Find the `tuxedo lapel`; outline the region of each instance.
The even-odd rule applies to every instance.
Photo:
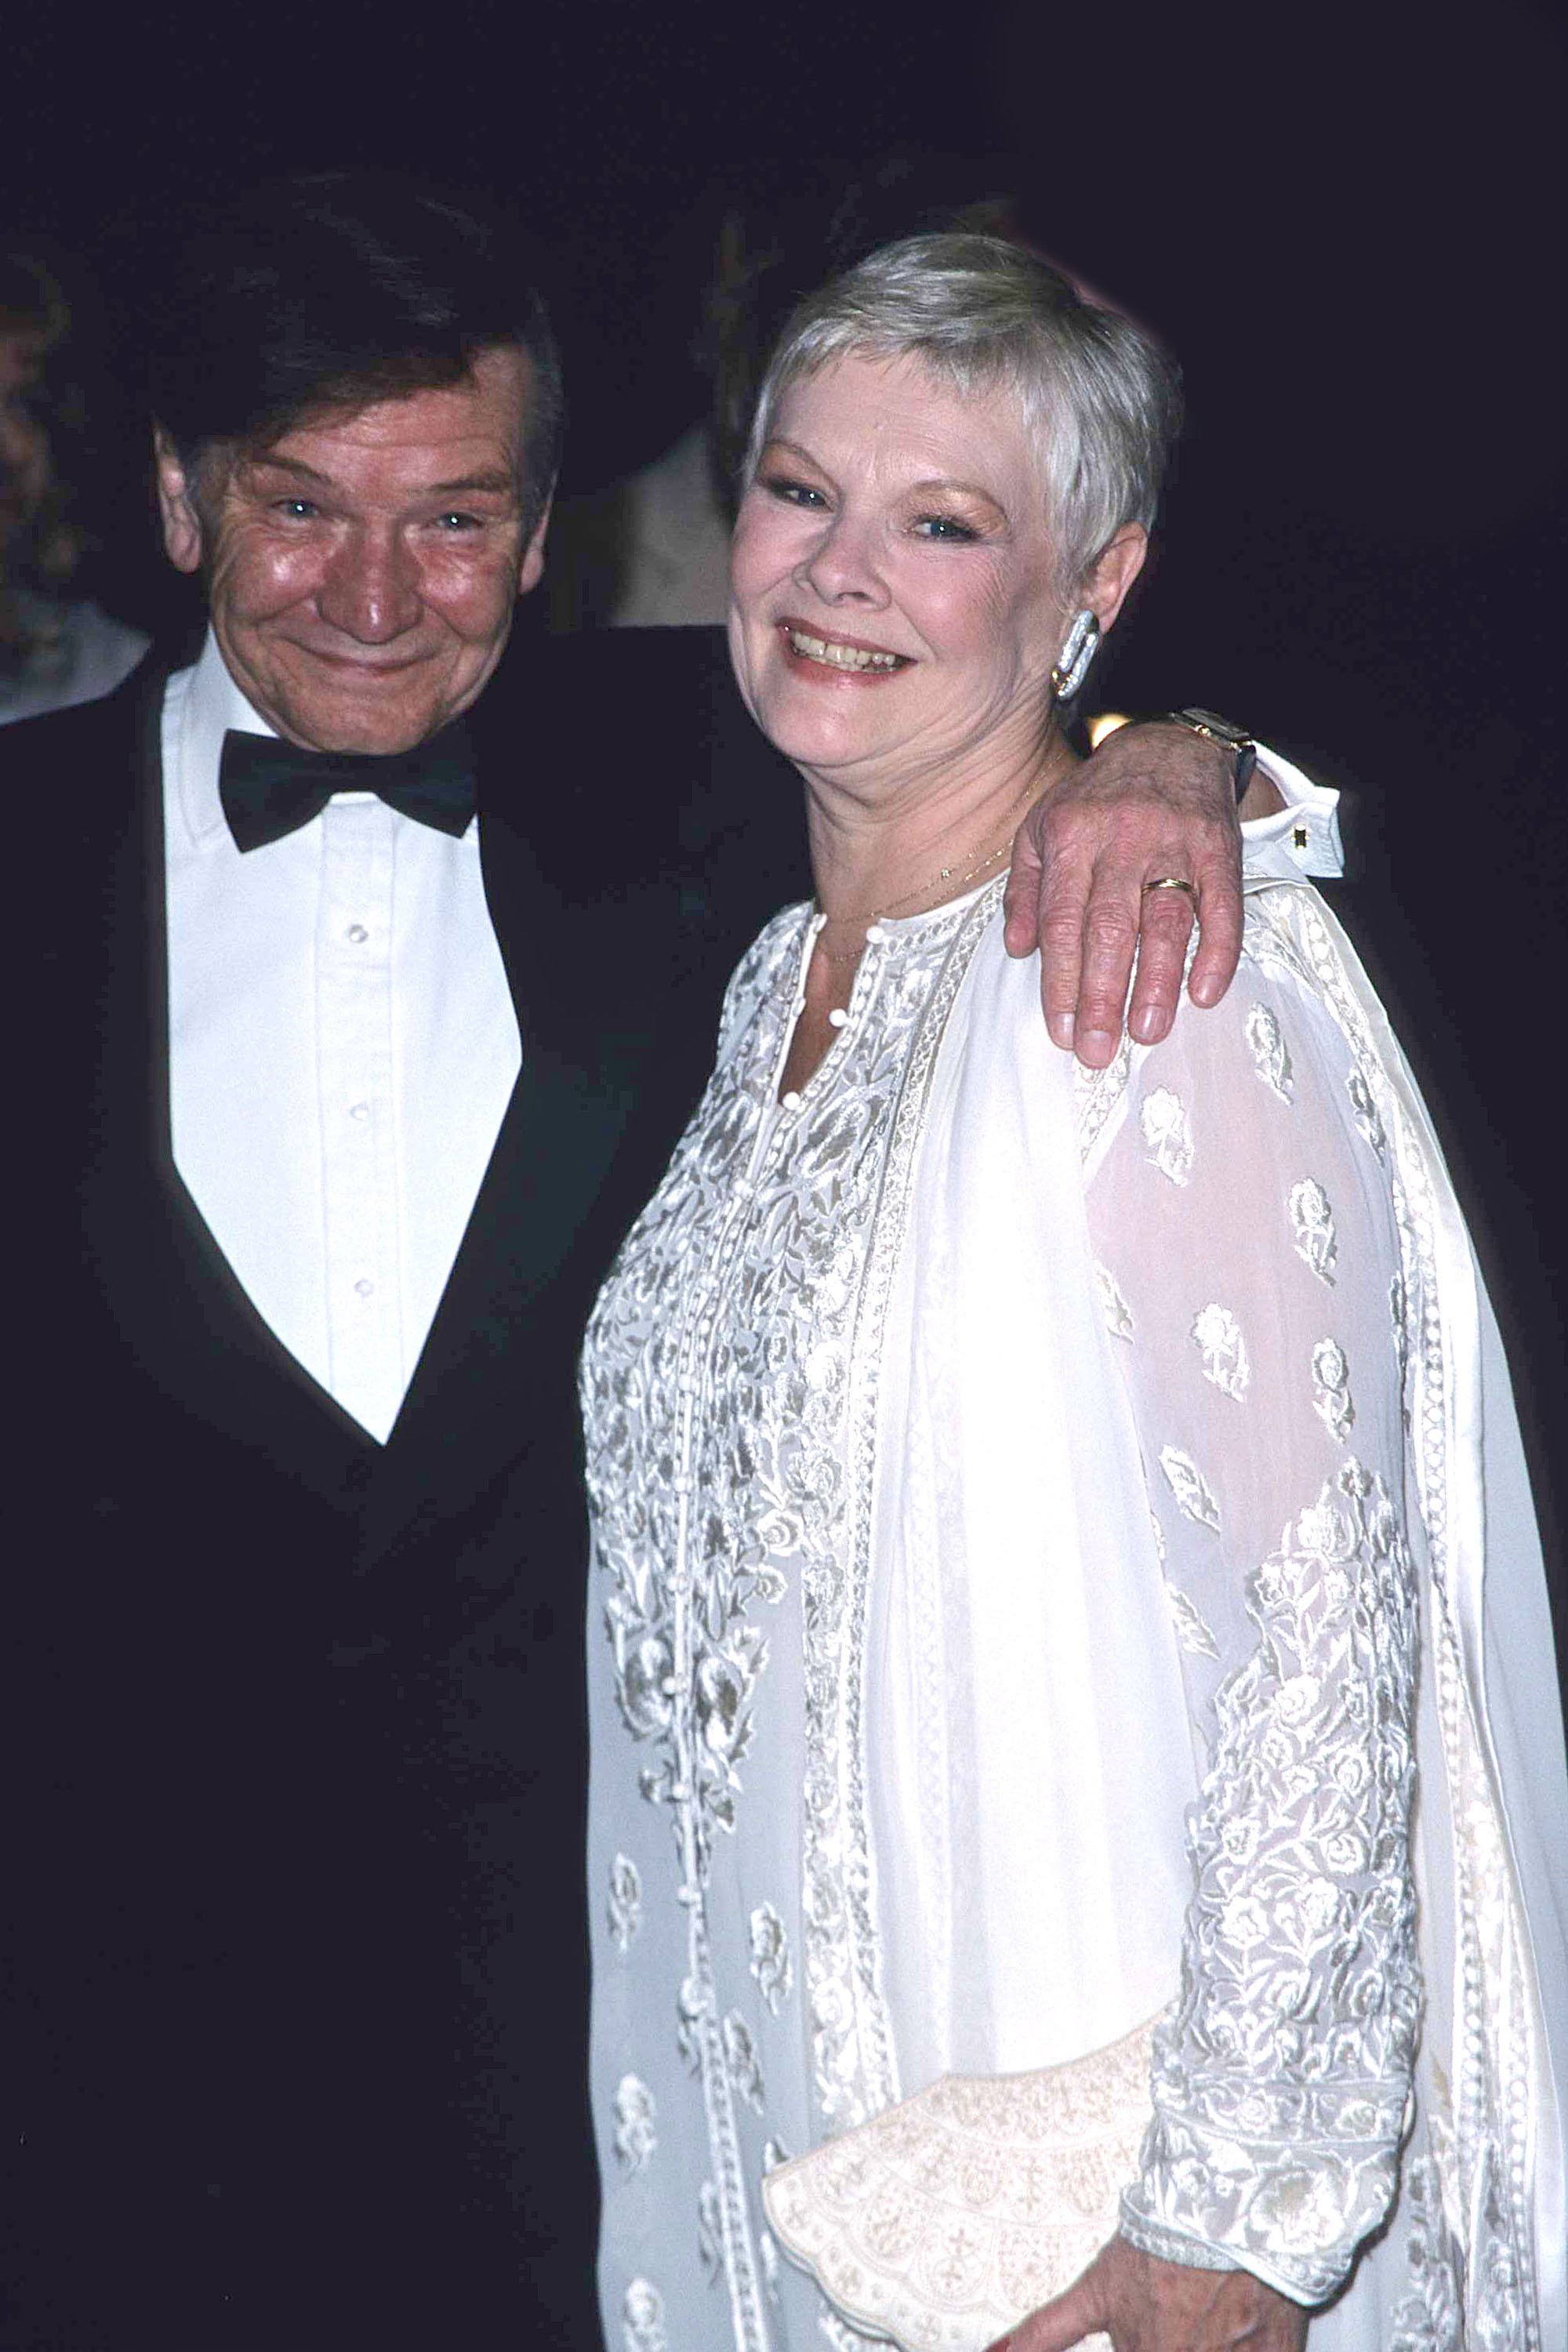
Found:
[[[174,1168],[169,1117],[169,1041],[161,729],[165,673],[149,668],[105,706],[101,807],[112,813],[96,845],[84,839],[76,870],[97,875],[100,912],[85,1008],[96,1065],[91,1089],[92,1141],[82,1203],[86,1250],[111,1318],[163,1393],[185,1404],[197,1421],[253,1444],[259,1439],[291,1463],[304,1482],[333,1496],[342,1491],[347,1465],[373,1443],[303,1370],[257,1314]]]
[[[457,1258],[402,1411],[373,1480],[366,1531],[367,1557],[395,1544],[401,1524],[425,1508],[436,1479],[446,1502],[458,1507],[550,1425],[552,1444],[573,1443],[568,1412],[577,1339],[595,1286],[639,1200],[622,1160],[639,1105],[647,1110],[647,1066],[658,1029],[647,1003],[619,1010],[593,971],[604,955],[605,912],[555,889],[540,870],[524,827],[509,810],[487,804],[481,781],[480,840],[487,898],[513,997],[521,1043],[521,1070]],[[675,916],[671,893],[630,916],[636,930]]]

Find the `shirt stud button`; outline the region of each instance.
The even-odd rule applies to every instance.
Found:
[[[356,1295],[363,1298],[369,1298],[374,1292],[374,1284],[370,1278],[361,1277],[353,1286]]]
[[[354,1121],[364,1122],[369,1118],[369,1105],[363,1102],[357,1102],[350,1107],[349,1115]]]
[[[346,938],[353,944],[363,944],[368,940],[369,934],[366,927],[362,924],[355,923],[349,926],[346,932]]]

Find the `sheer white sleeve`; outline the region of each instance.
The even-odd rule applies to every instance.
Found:
[[[1339,1031],[1322,1003],[1272,963],[1257,937],[1229,994],[1214,1012],[1184,1007],[1170,1041],[1134,1057],[1124,1096],[1090,1165],[1089,1223],[1105,1307],[1133,1412],[1185,1674],[1202,1787],[1188,1829],[1193,1881],[1178,2002],[1156,2045],[1153,2124],[1122,2224],[1134,2243],[1173,2259],[1246,2267],[1302,2304],[1331,2295],[1392,2202],[1421,2005],[1409,1854],[1418,1604],[1400,1512],[1405,1489],[1400,1256],[1382,1129]]]

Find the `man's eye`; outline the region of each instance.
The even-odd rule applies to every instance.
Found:
[[[314,502],[298,498],[287,498],[277,502],[277,510],[290,520],[311,520],[320,512]]]
[[[481,528],[480,518],[462,511],[451,511],[437,517],[438,527],[444,531],[454,532],[470,531]]]
[[[979,536],[972,527],[950,516],[927,515],[917,518],[913,527],[916,533],[934,540],[957,543],[971,543]]]

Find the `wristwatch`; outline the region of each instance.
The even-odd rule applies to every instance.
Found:
[[[1235,790],[1237,806],[1243,801],[1256,764],[1258,745],[1249,734],[1214,712],[1194,706],[1162,713],[1163,720],[1184,728],[1232,751],[1236,754]]]

